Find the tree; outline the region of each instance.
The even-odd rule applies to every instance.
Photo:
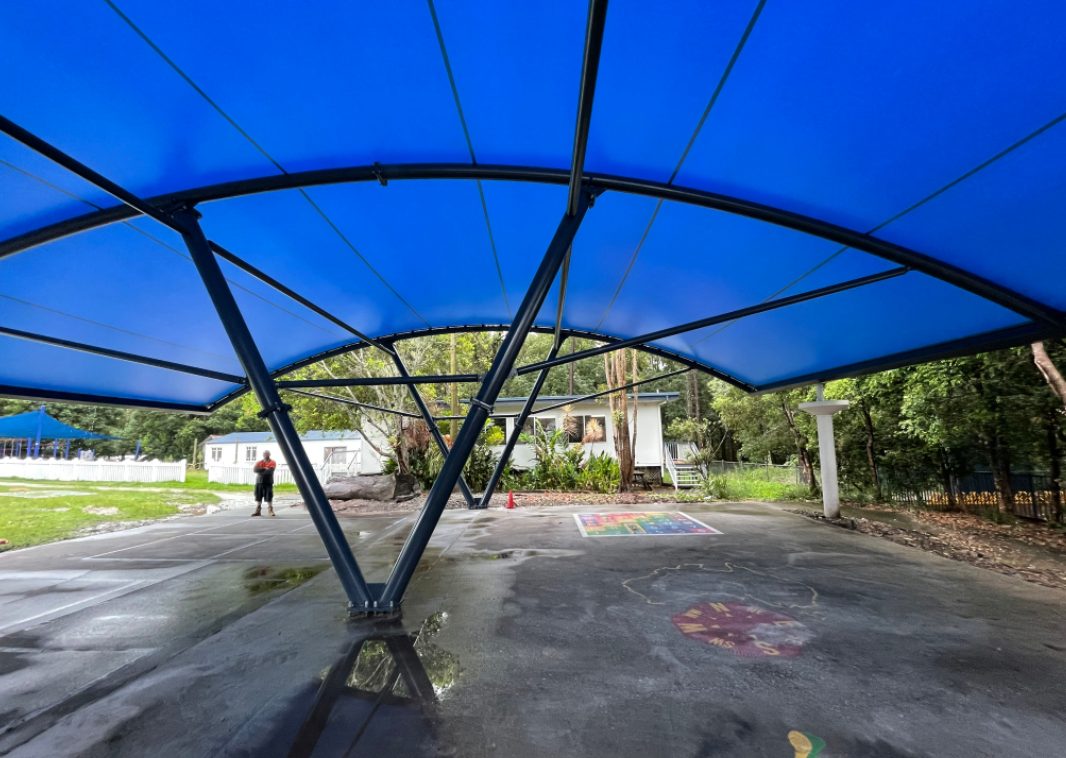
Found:
[[[1052,391],[1066,409],[1066,382],[1047,350],[1045,342],[1036,342],[1030,345],[1034,363]]]
[[[608,396],[609,404],[614,426],[614,443],[620,471],[620,491],[628,491],[632,487],[635,465],[635,450],[637,434],[637,414],[639,407],[639,392],[634,392],[631,399],[626,389]],[[604,368],[607,385],[611,387],[619,387],[639,380],[638,354],[635,350],[623,349],[604,354]],[[632,414],[628,411],[632,403]]]

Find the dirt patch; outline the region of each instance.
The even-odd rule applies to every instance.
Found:
[[[920,549],[1045,586],[1066,590],[1066,531],[1046,525],[1023,522],[1012,524],[996,524],[970,514],[911,511],[894,515],[894,510],[880,505],[868,518],[862,514],[829,521],[821,513],[805,510],[790,511],[823,523],[885,538],[897,543]],[[847,509],[855,513],[864,509]],[[899,526],[907,522],[911,526]]]

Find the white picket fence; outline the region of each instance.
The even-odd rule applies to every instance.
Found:
[[[332,476],[343,476],[360,473],[361,450],[341,450],[330,454],[324,463],[315,466],[316,473],[320,481],[324,483]],[[256,477],[252,466],[222,465],[212,463],[207,467],[209,483],[254,485]],[[275,470],[274,484],[295,484],[294,480],[287,464],[278,464]]]
[[[185,459],[175,462],[147,461],[97,461],[50,459],[28,459],[8,457],[0,459],[0,479],[12,477],[16,478],[57,481],[120,482],[184,482],[186,478],[186,463]]]
[[[251,466],[227,466],[213,465],[208,468],[208,482],[223,484],[231,484],[254,485],[256,476]],[[288,466],[283,464],[276,466],[274,477],[274,484],[293,484],[294,480]]]

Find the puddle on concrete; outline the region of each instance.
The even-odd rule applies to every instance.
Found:
[[[415,634],[409,634],[397,623],[374,627],[370,634],[357,637],[336,663],[317,676],[316,686],[290,708],[291,722],[281,725],[274,738],[291,745],[288,756],[359,756],[368,755],[437,756],[450,754],[439,744],[436,721],[436,705],[461,676],[458,657],[431,642],[447,620],[447,614],[438,612],[428,617]]]
[[[246,569],[243,575],[243,582],[246,589],[253,595],[257,595],[278,590],[287,590],[295,588],[308,581],[326,569],[326,565],[313,565],[296,567],[280,567],[258,566]]]

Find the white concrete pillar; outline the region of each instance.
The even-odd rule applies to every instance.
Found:
[[[821,490],[822,488],[824,514],[826,518],[833,519],[839,518],[840,508],[833,420],[833,415],[849,407],[850,403],[844,400],[824,400],[824,385],[820,383],[816,385],[816,401],[799,404],[800,410],[815,416],[817,426],[820,460]]]

